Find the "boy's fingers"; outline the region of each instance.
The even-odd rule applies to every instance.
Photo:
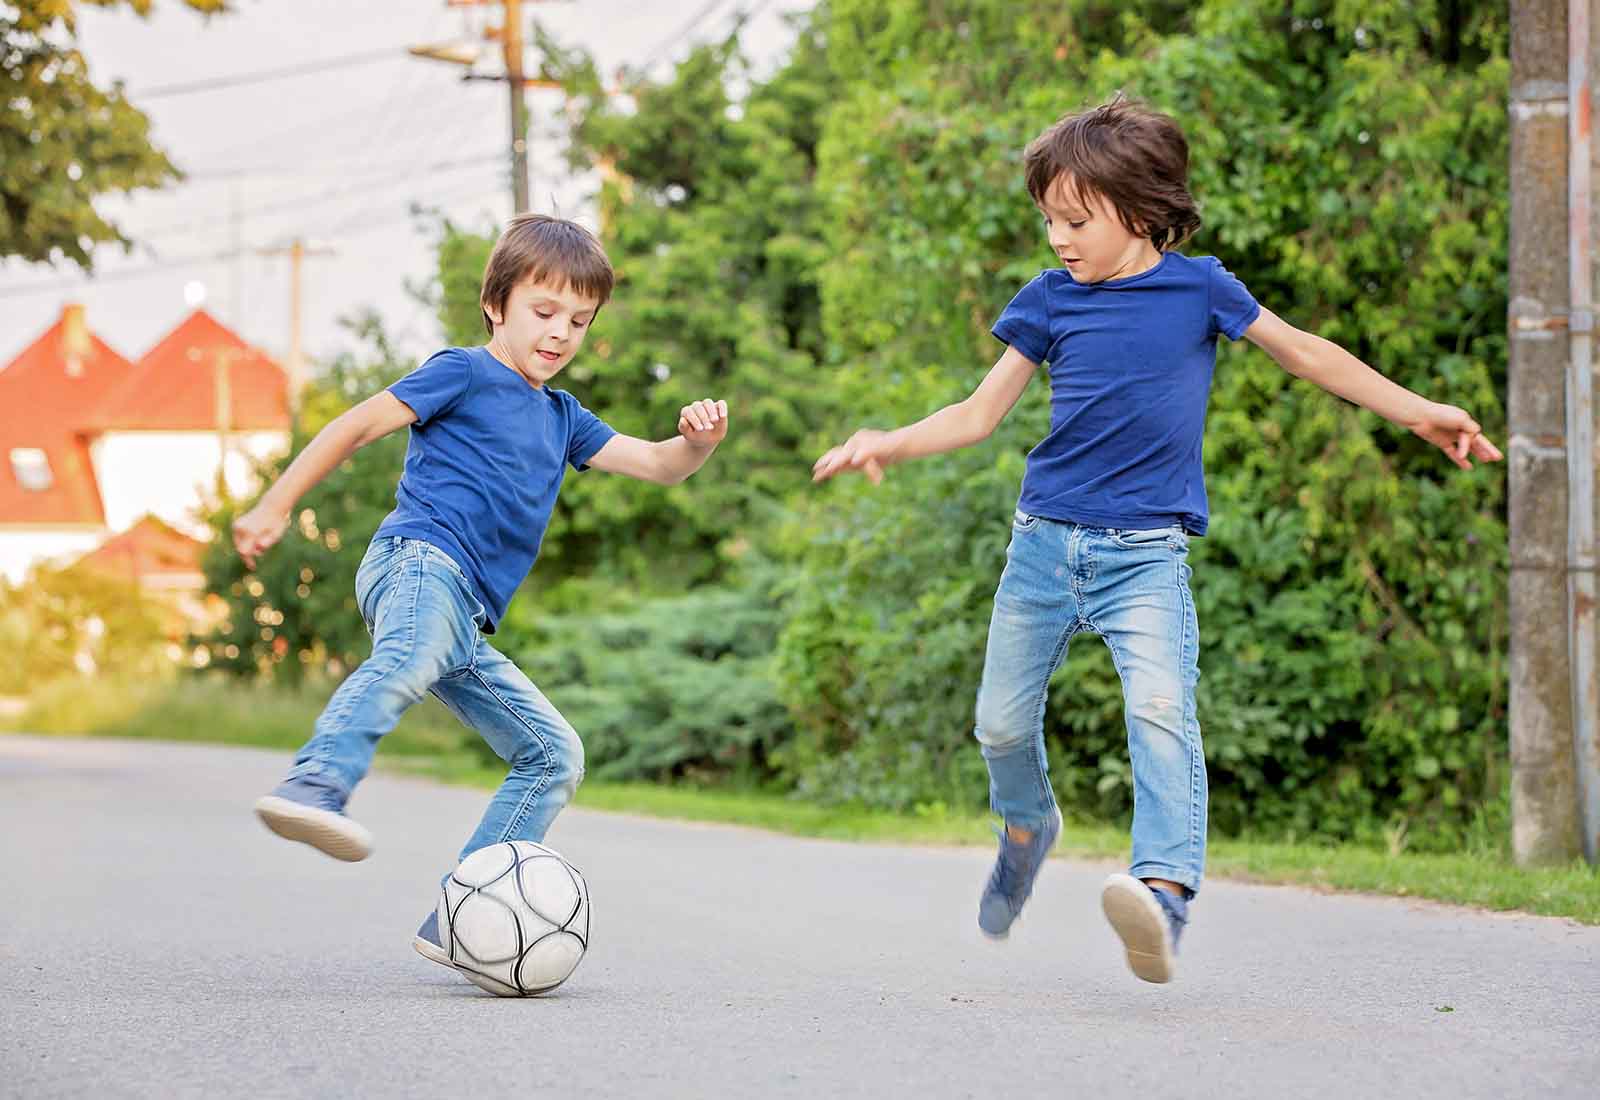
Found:
[[[718,400],[716,403],[717,407],[722,418],[726,419],[729,414],[728,406],[726,400]]]
[[[863,471],[874,485],[880,484],[883,478],[882,471],[877,461],[871,458],[866,458],[862,464]]]

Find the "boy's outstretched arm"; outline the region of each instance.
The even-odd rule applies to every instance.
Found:
[[[856,432],[846,442],[827,451],[813,466],[813,480],[818,483],[847,470],[860,470],[876,484],[881,481],[883,466],[966,447],[987,438],[1015,405],[1038,366],[1014,347],[1008,347],[974,392],[961,402],[950,404],[916,423],[893,431],[865,429]]]
[[[723,400],[701,399],[681,408],[677,438],[653,442],[621,434],[614,435],[588,462],[594,468],[660,484],[670,485],[682,482],[701,468],[727,433],[729,418],[727,402]]]
[[[288,524],[290,512],[299,498],[360,448],[416,421],[416,413],[386,389],[352,408],[325,426],[310,442],[250,511],[236,519],[233,525],[234,544],[248,568],[254,569],[257,557],[281,538]]]
[[[1296,329],[1263,307],[1258,318],[1243,332],[1245,337],[1272,356],[1285,370],[1408,429],[1441,449],[1457,466],[1468,470],[1474,457],[1483,462],[1503,459],[1503,453],[1483,434],[1480,426],[1468,413],[1457,407],[1433,402],[1385,378],[1345,350],[1324,338]]]

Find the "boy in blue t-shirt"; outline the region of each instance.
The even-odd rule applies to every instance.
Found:
[[[515,218],[495,245],[486,267],[480,302],[489,339],[485,346],[445,349],[398,382],[335,419],[316,436],[233,530],[236,547],[248,566],[282,537],[296,501],[357,449],[405,426],[411,433],[395,507],[374,536],[356,575],[357,604],[373,638],[372,655],[337,688],[284,782],[255,805],[257,814],[272,831],[346,861],[364,860],[373,847],[369,832],[343,813],[351,792],[368,771],[378,741],[429,691],[488,742],[511,768],[460,856],[506,839],[540,841],[583,777],[583,748],[575,731],[520,669],[487,642],[535,559],[567,467],[595,468],[663,484],[679,483],[701,468],[728,431],[727,403],[707,398],[681,408],[677,437],[656,443],[618,434],[568,394],[547,384],[572,360],[613,288],[613,270],[599,242],[577,223],[538,215]],[[431,911],[412,943],[429,959],[450,966]]]
[[[1197,628],[1186,560],[1189,537],[1205,534],[1208,518],[1202,459],[1204,421],[1219,334],[1259,345],[1288,371],[1417,433],[1462,467],[1503,457],[1468,414],[1395,385],[1331,342],[1296,329],[1263,308],[1217,260],[1174,251],[1201,223],[1187,184],[1188,144],[1173,119],[1121,98],[1057,122],[1027,146],[1025,181],[1064,269],[1046,270],[1020,290],[992,329],[1008,348],[971,396],[897,432],[861,430],[816,461],[815,481],[854,468],[878,483],[888,464],[968,446],[986,438],[1015,404],[1040,363],[1050,364],[1050,434],[1029,453],[1004,570],[996,592],[974,729],[989,768],[992,809],[1003,819],[998,857],[980,901],[979,926],[993,939],[1007,936],[1062,825],[1046,770],[1042,720],[1048,683],[1074,634],[1089,631],[1105,638],[1122,682],[1135,790],[1131,872],[1109,877],[1101,901],[1136,976],[1155,983],[1171,980],[1177,943],[1203,875],[1207,787],[1195,701]]]

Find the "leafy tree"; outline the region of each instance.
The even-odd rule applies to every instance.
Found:
[[[93,205],[96,198],[113,193],[160,187],[179,177],[166,155],[151,144],[147,117],[126,97],[120,85],[107,89],[93,83],[86,60],[77,48],[77,7],[72,0],[12,0],[0,10],[0,102],[7,106],[0,114],[0,255],[15,255],[32,262],[72,261],[87,269],[92,266],[91,251],[99,243],[128,241]],[[84,0],[101,8],[125,4],[142,16],[149,13],[153,0]],[[226,10],[228,0],[182,0],[189,7],[208,15]]]
[[[174,612],[143,593],[131,582],[80,565],[64,568],[36,567],[24,582],[13,585],[0,578],[0,643],[11,657],[0,669],[0,695],[33,694],[50,681],[94,675],[109,675],[135,680],[170,674],[173,664],[164,651],[169,643],[169,622],[177,618]]]

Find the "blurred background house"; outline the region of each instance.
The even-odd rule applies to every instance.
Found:
[[[0,576],[16,585],[35,567],[76,565],[124,578],[194,621],[203,619],[201,556],[208,533],[201,514],[225,493],[237,497],[254,491],[257,463],[288,451],[292,425],[289,378],[279,365],[200,308],[194,311],[137,360],[129,360],[93,333],[81,305],[68,304],[50,326],[0,371],[0,438],[6,446],[0,462]]]

